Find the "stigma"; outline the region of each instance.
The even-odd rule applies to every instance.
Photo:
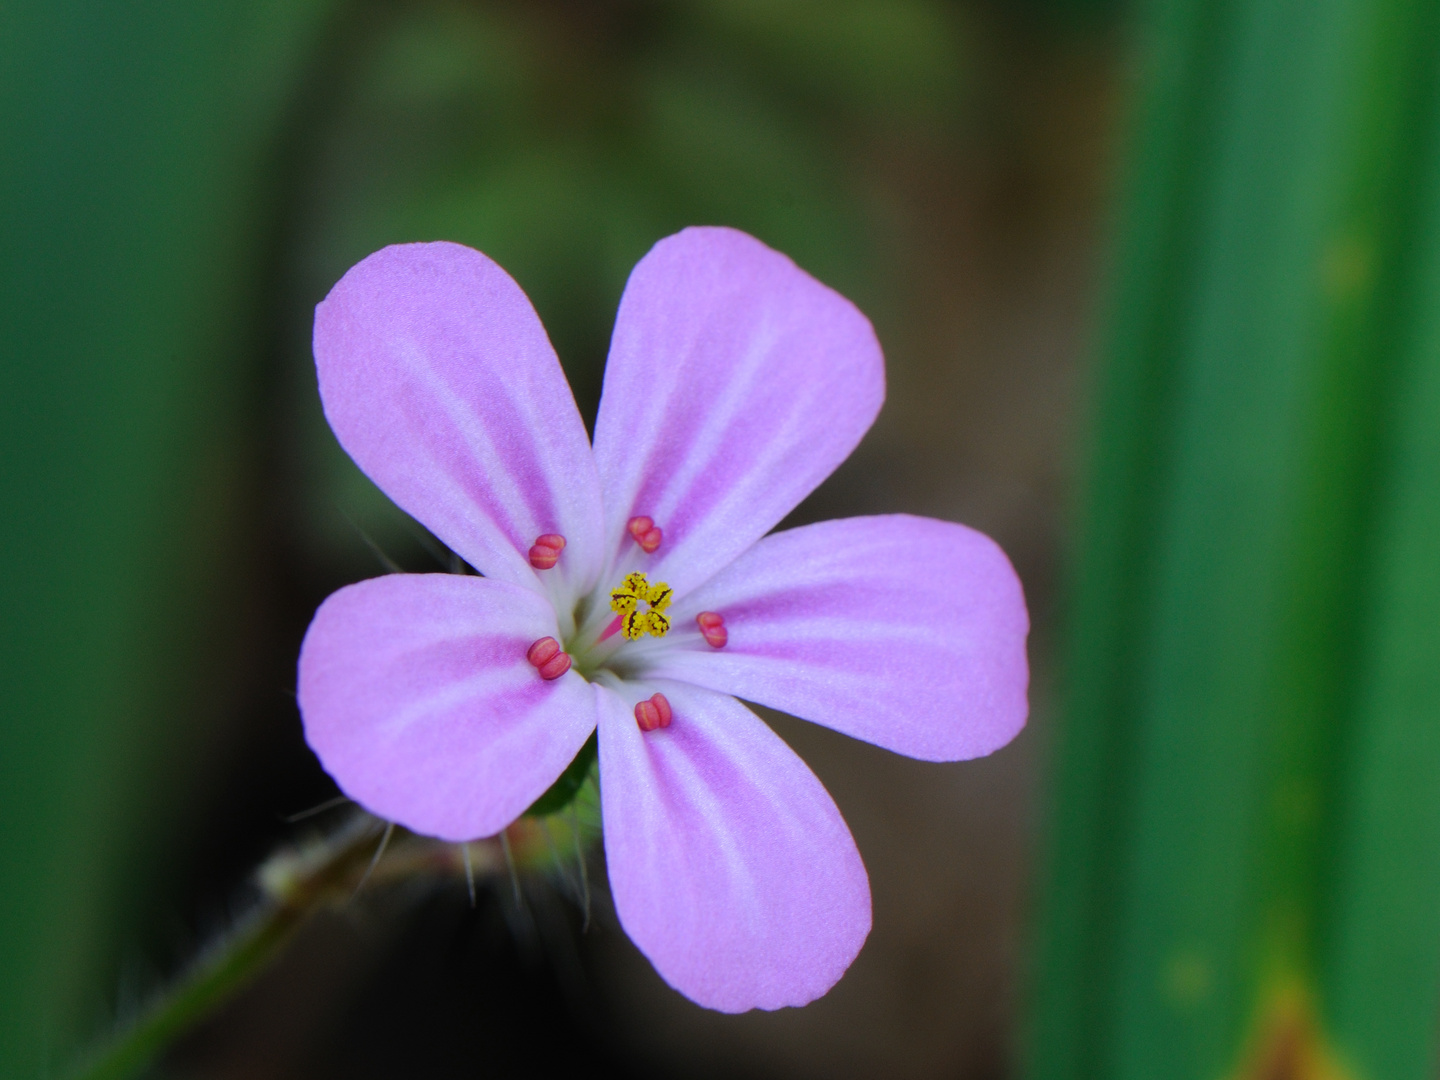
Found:
[[[649,583],[645,573],[636,572],[627,575],[622,584],[610,593],[610,606],[620,617],[620,631],[627,640],[636,641],[647,633],[657,638],[664,637],[670,628],[670,618],[664,614],[673,596],[673,589],[664,582]]]

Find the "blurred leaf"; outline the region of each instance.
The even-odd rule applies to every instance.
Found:
[[[226,540],[245,466],[237,430],[247,399],[242,355],[253,320],[257,262],[267,231],[264,163],[324,3],[125,5],[17,0],[7,6],[0,46],[0,292],[0,456],[6,505],[0,631],[0,805],[7,823],[0,847],[0,1062],[6,1076],[41,1075],[47,1053],[71,1039],[77,986],[92,985],[113,949],[113,925],[141,888],[122,868],[146,873],[151,844],[137,838],[175,827],[164,816],[176,774],[170,753],[193,744],[222,703],[202,689],[228,620],[210,608],[225,604]]]
[[[1407,0],[1334,0],[1319,7],[1255,0],[1217,5],[1179,0],[1151,6],[1134,165],[1122,222],[1120,273],[1101,392],[1084,543],[1076,571],[1070,706],[1055,758],[1058,784],[1037,1002],[1034,1076],[1111,1078],[1353,1074],[1416,1079],[1433,1073],[1440,977],[1440,785],[1419,778],[1440,775],[1440,701],[1431,657],[1440,653],[1440,625],[1417,614],[1440,603],[1436,573],[1414,546],[1440,509],[1433,430],[1440,419],[1440,341],[1434,337],[1436,200],[1440,195],[1440,10]]]
[[[756,50],[767,61],[772,74],[817,96],[855,108],[921,116],[943,114],[958,103],[964,41],[957,25],[958,7],[929,0],[705,0],[697,6],[713,24]]]

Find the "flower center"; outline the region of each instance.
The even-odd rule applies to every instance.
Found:
[[[647,633],[658,638],[663,637],[670,629],[670,620],[664,613],[670,604],[674,591],[664,582],[649,583],[644,572],[635,572],[626,576],[622,584],[610,593],[610,608],[621,617],[620,631],[627,640],[636,641]]]

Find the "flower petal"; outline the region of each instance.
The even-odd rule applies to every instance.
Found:
[[[456,842],[495,834],[513,821],[556,780],[595,728],[595,705],[587,683],[573,672],[547,683],[524,658],[530,644],[557,631],[549,603],[527,589],[474,576],[397,574],[349,585],[330,596],[320,607],[304,639],[300,655],[298,695],[307,741],[344,792],[372,812],[421,833]]]
[[[658,683],[643,689],[628,683],[617,692],[597,685],[604,841],[611,889],[621,925],[669,984],[701,1005],[727,1012],[800,1006],[824,994],[841,977],[860,950],[872,924],[868,878],[847,826],[819,780],[782,740],[735,699],[682,684]],[[656,689],[664,691],[675,714],[671,726],[642,734],[632,711],[636,700]]]
[[[684,680],[773,707],[906,755],[927,760],[959,760],[982,756],[1006,744],[1023,727],[1028,712],[1027,613],[1020,583],[1004,552],[986,536],[960,525],[904,515],[833,520],[768,536],[695,594],[675,605],[671,647],[652,649],[646,674]],[[722,614],[729,637],[725,648],[710,649],[695,628],[694,617],[703,610]]]
[[[545,574],[565,577],[575,590],[588,587],[599,571],[601,516],[598,479],[585,430],[555,353],[528,299],[511,278],[487,256],[461,245],[443,242],[390,246],[368,257],[348,271],[316,310],[314,346],[324,411],[343,448],[385,493],[485,575],[535,588],[538,580],[526,557],[537,536],[557,532],[569,541],[559,566]]]
[[[773,527],[848,456],[874,420],[884,397],[883,355],[869,322],[849,301],[800,270],[789,259],[742,232],[724,228],[691,228],[659,242],[635,267],[624,292],[615,327],[596,427],[595,455],[604,487],[607,541],[626,552],[625,523],[633,516],[650,516],[664,531],[663,545],[645,569],[674,586],[677,596],[700,584]]]

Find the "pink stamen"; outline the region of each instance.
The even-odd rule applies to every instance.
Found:
[[[728,643],[728,633],[724,623],[723,615],[713,612],[703,612],[696,616],[696,621],[707,644],[716,649],[722,648]]]
[[[562,651],[556,639],[547,636],[536,641],[527,649],[526,658],[545,680],[554,680],[567,672],[571,666],[571,659],[568,654]]]
[[[537,668],[542,666],[561,651],[558,641],[552,637],[547,637],[540,638],[530,646],[526,654],[527,661]]]
[[[552,569],[558,561],[560,553],[566,545],[566,539],[561,534],[544,534],[539,536],[529,551],[528,556],[530,564],[537,569]]]
[[[663,539],[663,531],[655,525],[653,519],[647,516],[638,516],[630,519],[627,523],[627,530],[633,538],[647,554],[652,554],[659,548]]]
[[[597,639],[597,643],[602,642],[621,630],[623,623],[624,615],[617,615]]]
[[[642,731],[647,732],[669,726],[673,718],[673,711],[668,701],[663,694],[655,693],[650,699],[641,701],[636,704],[634,712],[638,725]]]
[[[570,669],[572,662],[570,657],[567,653],[559,652],[550,660],[538,668],[539,672],[542,678],[548,681],[554,680],[562,676]]]

